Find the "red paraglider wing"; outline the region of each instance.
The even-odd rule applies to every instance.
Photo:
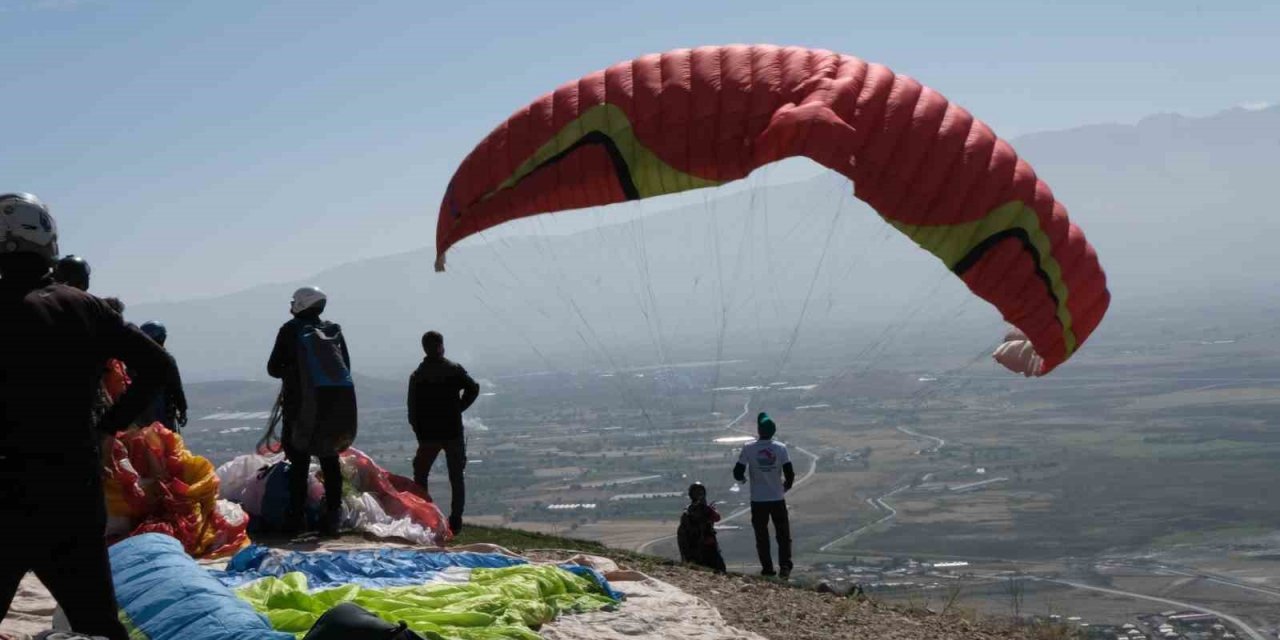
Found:
[[[874,208],[883,218],[940,259],[978,295],[996,306],[1006,319],[1026,335],[1040,357],[1033,375],[1044,375],[1070,357],[1097,326],[1110,303],[1105,278],[1095,252],[1030,166],[980,121],[933,90],[884,67],[827,51],[769,46],[726,46],[673,51],[625,62],[564,85],[517,112],[480,142],[455,172],[441,204],[437,227],[437,270],[443,270],[446,250],[467,236],[523,216],[621,202],[719,185],[745,177],[760,166],[789,157],[806,156],[852,180],[856,195]]]

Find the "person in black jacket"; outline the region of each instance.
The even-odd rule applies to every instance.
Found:
[[[418,448],[413,462],[414,480],[426,490],[430,471],[441,450],[445,453],[452,496],[449,525],[454,534],[461,532],[465,498],[464,472],[466,461],[466,450],[462,415],[475,401],[479,394],[479,386],[461,366],[445,358],[444,340],[440,333],[431,330],[422,336],[422,345],[426,357],[410,377],[407,402],[409,421],[418,442]]]
[[[150,406],[139,419],[139,425],[146,426],[158,422],[171,431],[178,432],[186,426],[188,406],[181,378],[179,373],[165,385],[164,390],[155,396]],[[163,323],[156,321],[147,321],[140,326],[141,331],[159,345],[166,348],[167,330]]]
[[[56,226],[45,205],[29,194],[0,195],[0,522],[5,530],[0,545],[0,619],[6,615],[24,573],[32,570],[58,602],[75,632],[119,640],[129,638],[119,620],[105,538],[106,518],[99,457],[101,437],[125,429],[172,374],[175,364],[167,353],[93,295],[52,281],[50,270],[57,251]],[[133,383],[95,424],[91,411],[107,359],[123,360],[133,374]]]
[[[682,561],[701,565],[712,569],[718,573],[725,573],[727,569],[718,543],[715,525],[721,520],[721,516],[712,503],[708,503],[706,487],[700,482],[694,482],[688,489],[690,504],[682,515],[677,531],[677,540]]]
[[[282,380],[282,423],[281,443],[290,465],[289,480],[290,504],[286,517],[286,533],[293,535],[301,532],[304,528],[308,473],[312,455],[307,451],[301,450],[292,444],[292,432],[300,417],[302,398],[302,375],[298,367],[299,334],[301,325],[314,325],[329,326],[334,324],[320,319],[327,303],[327,296],[317,287],[303,287],[294,292],[290,308],[293,318],[280,327],[268,364],[268,375]],[[338,454],[318,456],[324,482],[325,512],[321,525],[321,534],[336,535],[339,522],[342,498],[342,477]],[[340,344],[342,358],[350,369],[350,354],[343,339]]]

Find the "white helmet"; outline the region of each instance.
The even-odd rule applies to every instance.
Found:
[[[290,310],[292,314],[296,315],[304,311],[321,306],[327,301],[327,297],[325,293],[317,287],[311,286],[298,289],[293,293]]]
[[[56,223],[50,214],[46,205],[33,195],[25,193],[0,194],[0,253],[35,253],[52,262],[58,254]]]

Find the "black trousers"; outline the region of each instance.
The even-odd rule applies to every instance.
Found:
[[[429,492],[428,485],[429,474],[437,458],[442,451],[445,455],[452,497],[450,516],[451,520],[460,519],[464,513],[466,495],[464,474],[466,463],[466,447],[464,437],[445,440],[420,440],[413,464],[414,480]]]
[[[290,465],[288,481],[290,498],[288,517],[293,525],[304,512],[307,493],[308,479],[311,456],[307,453],[293,448],[284,443],[284,450]],[[340,512],[342,501],[342,478],[339,457],[335,455],[318,457],[323,475],[323,481],[325,497],[326,517],[335,518]]]
[[[83,481],[71,482],[66,478],[37,477],[34,473],[0,473],[0,522],[5,523],[0,534],[0,619],[6,615],[23,577],[29,571],[34,572],[61,607],[73,629],[78,633],[101,636],[114,640],[128,640],[128,634],[119,619],[105,537],[106,514],[101,484],[96,475],[90,479],[83,470],[77,470]]]
[[[751,502],[751,518],[759,560],[763,571],[771,575],[774,571],[768,527],[769,521],[772,520],[776,535],[778,546],[779,568],[788,575],[792,569],[792,544],[788,514],[785,500],[764,502]]]

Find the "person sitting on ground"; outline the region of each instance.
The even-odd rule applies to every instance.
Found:
[[[428,480],[431,469],[441,450],[445,453],[452,498],[449,520],[450,529],[456,536],[463,528],[462,518],[465,506],[465,486],[466,444],[462,415],[479,397],[480,388],[463,367],[445,358],[444,338],[439,332],[430,331],[422,336],[422,347],[425,353],[424,359],[410,377],[407,401],[408,419],[418,442],[418,447],[413,463],[414,479],[424,490],[428,490]]]
[[[175,367],[175,377],[166,384],[164,390],[156,395],[148,409],[139,420],[140,426],[146,426],[157,422],[171,431],[178,432],[187,424],[187,402],[179,371]],[[167,340],[167,329],[161,322],[149,321],[140,326],[140,330],[160,346],[165,348]]]
[[[708,567],[719,573],[726,573],[726,567],[718,543],[714,526],[722,518],[712,503],[708,503],[706,487],[700,482],[695,482],[688,489],[690,504],[682,515],[677,533],[677,538],[682,561]]]
[[[100,471],[98,433],[113,434],[128,426],[169,376],[174,365],[169,355],[95,296],[52,281],[51,268],[58,252],[56,225],[46,206],[30,194],[0,195],[0,337],[0,395],[0,521],[5,525],[5,541],[0,546],[0,619],[6,616],[23,576],[30,570],[48,587],[74,631],[115,640],[128,640],[129,635],[119,619],[105,537],[107,517]],[[119,358],[133,371],[134,383],[95,423],[91,411],[106,359]]]
[[[750,475],[751,515],[757,551],[762,568],[761,574],[767,577],[778,575],[784,579],[788,578],[793,567],[790,529],[785,494],[794,484],[795,476],[786,445],[773,440],[777,427],[767,413],[762,412],[757,416],[758,440],[744,446],[732,473],[738,482],[747,482],[748,470]],[[770,518],[773,522],[778,543],[779,571],[775,575],[768,529]]]

